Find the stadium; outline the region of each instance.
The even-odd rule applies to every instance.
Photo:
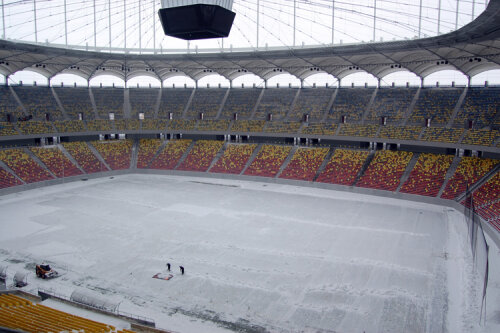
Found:
[[[0,82],[0,332],[332,332],[345,333],[394,332],[499,332],[500,322],[500,0],[460,0],[444,1],[364,0],[353,3],[337,0],[187,0],[181,1],[38,0],[1,2]],[[172,34],[168,13],[185,7],[235,14],[226,38],[216,28],[190,29],[194,15],[175,20],[185,30]]]

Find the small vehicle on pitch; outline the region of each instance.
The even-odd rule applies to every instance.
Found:
[[[41,265],[36,265],[36,273],[37,277],[44,279],[48,279],[55,278],[59,276],[59,273],[50,267],[50,265],[46,264],[39,264]]]

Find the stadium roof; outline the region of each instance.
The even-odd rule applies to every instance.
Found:
[[[348,75],[358,72],[367,72],[380,79],[389,74],[400,71],[409,71],[423,78],[435,72],[447,69],[457,70],[470,77],[485,71],[500,68],[500,0],[492,0],[485,11],[472,22],[454,32],[434,37],[399,41],[362,43],[345,45],[271,49],[266,50],[258,49],[247,51],[236,49],[232,52],[165,54],[142,54],[94,52],[4,40],[0,40],[0,73],[8,76],[18,71],[28,69],[43,75],[49,79],[58,74],[67,73],[74,74],[89,80],[100,75],[113,75],[126,81],[138,76],[150,76],[162,81],[175,76],[184,75],[197,81],[206,76],[217,73],[231,81],[240,76],[252,73],[265,80],[284,73],[289,73],[300,79],[304,79],[313,74],[328,73],[341,80]]]

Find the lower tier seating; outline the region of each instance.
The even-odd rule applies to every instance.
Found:
[[[471,186],[475,183],[494,167],[498,161],[490,159],[486,159],[475,157],[464,156],[460,162],[454,174],[448,182],[444,191],[441,197],[445,199],[454,199],[458,196],[466,191],[467,186]]]
[[[137,160],[137,168],[147,168],[150,163],[155,156],[162,144],[162,141],[157,139],[140,139],[139,144],[139,148]]]
[[[190,145],[192,140],[173,140],[169,141],[165,147],[153,161],[150,166],[150,168],[155,169],[161,169],[168,170],[175,169],[181,158],[186,151]]]
[[[16,148],[14,149],[0,150],[0,160],[6,164],[12,171],[26,183],[31,183],[43,181],[53,179],[53,176],[32,159],[26,152],[21,149]]]
[[[287,146],[263,145],[257,156],[251,164],[247,169],[244,174],[246,175],[253,176],[274,177],[279,172],[280,168],[291,151],[291,147]]]
[[[120,140],[116,141],[96,141],[92,142],[93,145],[109,166],[113,170],[118,170],[127,169],[130,167],[131,161],[132,141],[128,140]]]
[[[299,148],[295,153],[292,158],[289,164],[285,168],[279,177],[281,178],[299,180],[312,181],[325,158],[328,152],[329,148]]]
[[[193,147],[189,153],[186,158],[177,169],[187,171],[198,171],[202,172],[207,171],[215,157],[222,147],[223,147],[224,143],[223,141],[205,140],[198,140]]]
[[[400,190],[400,192],[409,193],[433,197],[437,196],[444,182],[447,171],[453,160],[453,156],[447,155],[439,155],[427,153],[421,153],[415,166],[411,172],[409,177]]]
[[[350,186],[353,185],[356,178],[367,158],[370,152],[366,151],[341,149],[340,149],[336,149],[329,162],[316,180],[318,182],[336,184],[346,185]]]
[[[399,151],[390,151],[387,150],[383,151],[378,151],[365,172],[355,186],[370,188],[392,191],[395,191],[398,187],[402,176],[413,155],[411,152]]]
[[[10,294],[0,294],[0,327],[4,327],[20,331],[37,333],[44,332],[119,332],[114,326],[105,324],[57,310],[40,304],[33,304],[32,302],[18,296]]]
[[[0,189],[20,185],[23,183],[20,181],[14,176],[7,171],[1,168],[0,169]]]
[[[63,154],[59,148],[31,148],[30,150],[45,164],[50,171],[58,177],[62,178],[70,176],[75,176],[83,173]]]
[[[251,156],[257,146],[256,144],[229,144],[225,150],[223,155],[209,171],[215,173],[240,174],[243,170]]]
[[[62,143],[63,147],[68,151],[78,164],[87,174],[105,171],[108,171],[108,169],[92,152],[88,146],[85,142],[70,142],[66,143]]]

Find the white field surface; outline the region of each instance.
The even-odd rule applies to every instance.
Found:
[[[339,332],[343,333],[400,332],[500,332],[500,263],[498,249],[490,242],[490,278],[486,325],[479,326],[480,280],[473,270],[463,217],[459,212],[445,207],[392,199],[311,188],[241,181],[152,175],[127,175],[58,185],[0,197],[0,266],[8,266],[9,283],[16,271],[29,272],[27,291],[36,292],[38,288],[50,289],[68,297],[75,289],[119,303],[119,310],[155,319],[157,327],[179,332]],[[53,280],[42,280],[35,277],[34,264],[45,260],[65,275]],[[174,277],[168,281],[153,279],[154,274],[166,271],[166,262],[171,262]],[[113,324],[126,328],[126,322],[113,320]],[[179,275],[179,264],[186,268],[185,276]],[[78,309],[60,305],[64,309],[82,314]]]

